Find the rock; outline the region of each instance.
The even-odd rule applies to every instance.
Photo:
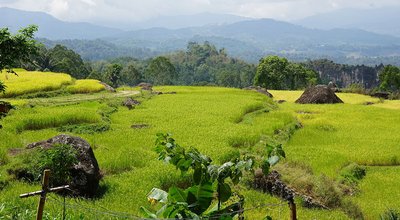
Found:
[[[153,91],[152,94],[158,95],[162,95],[164,93],[160,91]]]
[[[147,124],[135,124],[131,126],[131,128],[136,129],[140,129],[149,127],[149,125]]]
[[[0,101],[0,118],[1,118],[7,114],[10,110],[14,108],[10,103],[4,101]]]
[[[343,103],[343,102],[335,93],[329,86],[323,85],[318,85],[316,86],[307,88],[304,92],[299,99],[296,100],[296,103],[303,104],[328,104],[339,103]]]
[[[255,172],[253,186],[254,188],[263,190],[263,192],[267,192],[288,201],[293,199],[295,196],[301,198],[304,206],[309,207],[322,208],[327,209],[329,208],[322,204],[317,200],[308,195],[296,192],[295,190],[291,188],[285,183],[280,179],[281,176],[277,171],[273,170],[266,176],[263,174],[261,169],[257,169]]]
[[[69,145],[74,148],[77,152],[77,157],[78,163],[73,165],[71,168],[71,182],[69,183],[70,187],[73,192],[73,195],[80,196],[91,197],[95,196],[99,187],[99,182],[101,178],[100,170],[92,149],[88,142],[81,138],[62,134],[41,142],[32,143],[27,146],[28,149],[35,148],[49,149],[50,148],[57,144],[62,144]]]
[[[152,89],[153,85],[149,83],[141,82],[143,83],[138,84],[139,88],[140,86],[142,90],[147,90],[152,91]]]
[[[114,88],[107,84],[103,82],[100,82],[100,84],[102,84],[105,88],[107,91],[112,92],[116,92],[116,90]]]
[[[266,176],[262,173],[261,169],[259,169],[255,171],[254,186],[254,188],[264,190],[262,191],[267,192],[273,195],[275,195],[283,199],[288,200],[293,199],[294,195],[294,191],[288,187],[285,183],[280,180],[280,176],[281,176],[278,172],[274,170],[272,171]]]
[[[287,101],[285,100],[277,100],[276,102],[279,104],[285,103]]]
[[[267,91],[268,90],[259,86],[250,86],[248,87],[242,88],[245,90],[253,90],[265,95],[271,98],[273,98],[273,95]]]
[[[128,107],[129,110],[133,109],[135,106],[140,104],[140,102],[129,97],[122,103],[122,104],[127,107]]]
[[[370,96],[384,99],[388,99],[390,94],[391,93],[385,92],[376,92],[374,93]]]

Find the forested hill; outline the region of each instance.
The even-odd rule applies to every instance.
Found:
[[[57,39],[94,39],[108,36],[117,34],[123,31],[115,28],[104,27],[83,22],[65,22],[55,18],[47,13],[39,12],[35,12],[25,11],[9,8],[0,8],[0,27],[8,27],[13,32],[14,32],[21,28],[31,24],[35,24],[39,26],[39,30],[35,36],[40,37],[56,40]]]
[[[122,56],[131,56],[139,58],[147,58],[172,52],[178,50],[185,49],[188,42],[202,42],[207,41],[215,45],[219,48],[225,48],[230,55],[255,64],[259,59],[268,55],[279,55],[294,61],[302,61],[326,58],[342,63],[353,64],[379,65],[379,63],[400,65],[400,38],[387,35],[378,34],[356,29],[339,29],[325,30],[313,29],[285,22],[270,19],[248,20],[238,17],[215,16],[224,21],[231,21],[226,23],[208,24],[204,26],[188,27],[176,29],[168,29],[164,27],[127,31],[84,23],[63,22],[45,13],[37,12],[29,12],[6,8],[0,8],[0,25],[14,30],[19,27],[32,23],[39,25],[38,37],[56,40],[55,42],[45,41],[46,45],[51,46],[62,44],[76,51],[86,60],[96,60],[116,58]],[[165,26],[162,22],[157,25]],[[195,18],[190,16],[186,19]],[[157,23],[148,26],[155,26]]]
[[[76,78],[92,78],[117,85],[136,85],[141,82],[150,82],[158,84],[193,85],[213,85],[242,88],[253,85],[257,67],[258,66],[230,56],[225,48],[219,48],[207,42],[200,44],[192,42],[187,45],[186,50],[179,50],[163,56],[158,56],[146,59],[139,59],[128,56],[99,61],[83,61],[80,55],[66,47],[58,45],[48,48],[42,47],[37,56],[33,57],[34,65],[25,63],[20,66],[29,70],[37,70],[69,73]],[[308,69],[314,70],[318,78],[316,79],[317,83],[322,83],[326,84],[331,81],[335,82],[338,86],[343,88],[355,83],[366,88],[372,88],[378,85],[378,76],[384,65],[372,66],[338,64],[325,59],[301,62],[300,65]],[[119,72],[119,78],[114,82],[110,82],[109,77],[113,71]],[[290,70],[296,69],[295,73],[300,73],[303,68],[299,67],[291,61]],[[160,74],[153,74],[156,72]]]

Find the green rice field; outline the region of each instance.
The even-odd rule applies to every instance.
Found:
[[[193,146],[203,153],[211,157],[215,163],[224,162],[233,155],[242,154],[263,155],[265,143],[282,142],[287,157],[277,168],[293,187],[305,186],[298,191],[305,191],[306,179],[300,186],[299,179],[308,175],[310,179],[323,180],[328,179],[333,185],[339,181],[341,169],[352,162],[366,167],[366,176],[360,180],[354,193],[343,195],[343,201],[350,202],[360,209],[365,219],[376,219],[389,208],[400,210],[400,135],[400,106],[398,101],[383,101],[363,95],[342,93],[337,94],[346,104],[322,105],[303,105],[293,103],[303,91],[272,91],[274,100],[256,92],[230,88],[169,86],[153,88],[164,93],[173,91],[177,94],[152,95],[136,92],[129,93],[129,88],[124,88],[129,96],[141,101],[141,105],[131,110],[121,105],[125,97],[90,94],[82,94],[29,100],[5,99],[18,105],[9,115],[0,121],[3,127],[0,131],[0,215],[14,211],[19,213],[20,220],[34,217],[38,198],[19,199],[19,194],[40,189],[40,184],[13,180],[6,170],[18,163],[16,156],[10,154],[10,150],[21,148],[32,142],[44,140],[61,133],[81,136],[91,144],[104,177],[101,183],[102,195],[93,200],[67,198],[67,219],[122,219],[121,212],[131,216],[140,216],[139,206],[155,209],[147,202],[147,193],[154,187],[165,188],[182,183],[187,177],[183,176],[173,167],[157,160],[157,155],[154,149],[155,134],[159,132],[170,132],[179,144],[186,147]],[[245,219],[262,219],[269,214],[274,219],[289,219],[289,210],[287,204],[278,198],[253,189],[249,183],[249,176],[233,189],[245,196]],[[346,212],[343,204],[335,208],[323,209],[302,207],[300,199],[296,199],[299,219],[354,219]],[[59,128],[64,126],[109,123],[110,129],[100,133],[86,133],[60,132]],[[52,195],[46,204],[45,219],[62,219],[62,196]],[[316,193],[324,187],[316,183],[313,189]],[[146,124],[145,128],[133,129],[131,125]],[[287,135],[279,136],[281,131],[288,131]],[[275,100],[287,100],[278,105]],[[108,113],[108,119],[104,119],[104,112]],[[111,211],[119,215],[104,214]],[[365,106],[368,101],[375,104]],[[273,203],[277,206],[265,206]]]

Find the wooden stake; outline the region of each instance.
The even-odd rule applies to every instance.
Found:
[[[37,211],[37,215],[36,220],[42,220],[43,216],[43,212],[45,204],[46,199],[46,195],[48,191],[49,187],[49,182],[50,170],[46,169],[45,171],[44,169],[44,174],[42,184],[42,190],[41,194]]]
[[[25,198],[37,195],[41,195],[40,196],[39,204],[37,210],[37,215],[36,220],[42,220],[43,216],[43,212],[45,204],[46,198],[47,193],[52,192],[56,192],[64,189],[68,189],[69,187],[69,185],[59,186],[60,187],[49,188],[49,184],[50,170],[46,169],[47,170],[44,170],[42,182],[42,190],[33,192],[26,193],[24,194],[20,194],[20,198]]]
[[[289,200],[290,216],[290,220],[297,220],[297,216],[296,205],[294,202],[294,199],[292,198],[290,199]]]

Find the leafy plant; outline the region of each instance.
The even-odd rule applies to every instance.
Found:
[[[352,184],[356,185],[360,179],[361,180],[366,174],[366,168],[363,166],[359,165],[355,163],[352,163],[345,167],[340,171],[341,181],[341,182],[346,183]]]
[[[400,218],[400,212],[396,210],[392,209],[389,209],[386,211],[381,215],[380,214],[380,219],[383,220],[399,220]]]
[[[70,169],[77,161],[76,155],[77,153],[75,149],[69,145],[62,144],[58,144],[49,149],[43,150],[39,155],[39,161],[36,165],[37,172],[42,173],[44,169],[51,169],[51,178],[50,180],[53,185],[62,185],[68,183],[70,180]]]
[[[267,154],[267,158],[266,158],[261,166],[264,175],[268,175],[269,172],[271,167],[275,165],[279,162],[281,158],[286,158],[286,155],[282,147],[282,144],[273,145],[267,144],[266,147]]]
[[[231,186],[225,181],[230,178],[233,184],[238,184],[243,174],[243,171],[251,170],[253,166],[253,158],[247,158],[241,159],[236,158],[221,165],[214,165],[209,157],[200,153],[196,148],[190,148],[187,152],[184,148],[177,144],[170,134],[157,134],[156,146],[156,150],[159,155],[159,159],[172,164],[183,173],[193,170],[193,185],[185,189],[174,187],[169,188],[168,193],[160,189],[153,188],[148,197],[149,202],[153,204],[159,202],[164,204],[163,207],[154,213],[141,206],[141,210],[145,217],[150,218],[184,218],[199,219],[203,217],[218,219],[231,219],[239,213],[244,201],[243,197],[239,196],[239,200],[231,203],[232,193]]]

